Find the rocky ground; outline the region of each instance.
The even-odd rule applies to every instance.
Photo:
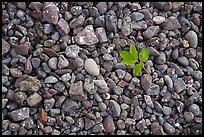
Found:
[[[81,2],[2,2],[2,135],[41,135],[45,134],[58,135],[88,135],[101,134],[135,135],[146,134],[179,135],[202,134],[202,28],[202,3],[196,2]],[[118,52],[122,50],[128,50],[131,43],[135,44],[138,51],[145,47],[149,47],[150,57],[145,64],[145,69],[137,77],[133,77],[132,67],[120,63],[121,59]]]

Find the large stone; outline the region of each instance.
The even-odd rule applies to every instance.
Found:
[[[82,81],[78,81],[77,83],[72,83],[70,89],[69,90],[69,94],[72,99],[78,101],[85,101],[87,99],[87,95],[84,91],[83,89],[83,85]]]
[[[98,43],[99,41],[94,31],[93,25],[87,25],[83,30],[76,35],[75,40],[77,44],[81,45],[85,45],[90,46]]]
[[[104,28],[102,27],[96,29],[96,34],[98,38],[101,43],[109,41],[108,40],[106,34],[106,32]]]
[[[130,35],[133,31],[133,29],[131,19],[129,16],[127,16],[123,18],[122,22],[122,26],[121,31],[124,36],[126,36]]]
[[[25,91],[31,93],[38,91],[41,86],[41,84],[39,80],[35,77],[30,76],[26,75],[21,76],[23,77],[23,79],[21,82],[20,80],[19,87],[21,91]]]
[[[145,90],[149,89],[152,81],[152,77],[150,75],[146,74],[144,74],[141,78],[141,85],[144,90]]]
[[[30,111],[30,109],[25,107],[18,109],[13,111],[9,113],[10,118],[14,121],[20,121],[30,117],[30,113],[29,115]]]
[[[90,74],[94,76],[100,75],[99,74],[100,70],[96,63],[93,59],[87,59],[84,64],[84,69]]]

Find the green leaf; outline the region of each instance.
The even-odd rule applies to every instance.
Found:
[[[120,62],[127,65],[131,65],[135,63],[136,62],[130,53],[126,51],[119,51],[119,53],[120,55],[123,60]]]
[[[137,63],[138,60],[138,53],[136,48],[134,44],[131,44],[130,47],[130,54],[131,54]]]
[[[131,65],[135,63],[135,60],[132,60],[124,59],[120,62],[126,65]]]
[[[146,48],[142,49],[142,50],[139,54],[139,58],[141,62],[146,62],[148,60],[149,56],[149,49],[147,48]]]
[[[133,68],[133,72],[134,76],[137,76],[140,72],[142,69],[142,64],[140,63],[138,64],[136,64]]]

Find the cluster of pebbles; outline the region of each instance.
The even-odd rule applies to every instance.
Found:
[[[105,134],[130,135],[179,135],[202,134],[202,28],[202,2],[2,2],[2,135],[9,135],[101,135]],[[117,51],[129,50],[130,43],[134,43],[139,51],[145,47],[149,47],[150,58],[144,65],[145,69],[135,78],[132,73],[133,66],[127,66],[120,63],[121,59]]]

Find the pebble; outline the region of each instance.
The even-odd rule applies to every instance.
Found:
[[[58,12],[59,10],[57,6],[52,2],[45,2],[43,6],[43,12],[42,10],[43,16],[43,17],[46,21],[55,25],[58,23],[59,15],[58,17]]]
[[[10,118],[14,121],[18,121],[25,120],[25,119],[30,117],[30,113],[29,115],[30,111],[30,109],[26,107],[22,107],[22,108],[12,111],[9,113]]]
[[[41,102],[42,98],[38,93],[35,93],[31,95],[27,98],[27,101],[28,105],[32,107],[32,106],[36,106],[37,105]]]
[[[136,106],[135,109],[133,117],[133,119],[138,120],[142,119],[144,115],[143,111],[140,106]]]
[[[147,25],[145,21],[142,20],[142,21],[133,22],[132,26],[133,28],[133,30],[139,30],[137,31],[142,30],[146,30],[147,29]]]
[[[57,57],[53,57],[49,59],[48,64],[48,65],[51,69],[56,70],[57,68],[58,61]]]
[[[20,69],[16,68],[11,68],[9,69],[10,71],[11,76],[16,77],[14,78],[18,78],[21,77],[23,73],[22,72]]]
[[[108,105],[112,113],[112,116],[115,117],[119,117],[121,112],[121,108],[119,104],[115,101],[114,100],[110,100],[109,103],[109,105]]]
[[[46,134],[51,133],[53,129],[51,128],[53,127],[47,126],[43,128],[44,133]]]
[[[26,42],[23,44],[21,44],[16,47],[16,53],[19,55],[23,55],[23,56],[28,54],[30,46],[31,46],[31,43],[30,42]]]
[[[167,134],[172,135],[175,133],[175,129],[172,125],[167,122],[165,122],[163,126],[164,128],[164,130]]]
[[[4,98],[6,99],[2,99],[2,108],[3,110],[6,105],[8,101],[8,99]]]
[[[69,90],[69,94],[71,98],[72,99],[78,101],[85,101],[87,99],[87,95],[84,91],[83,89],[83,85],[82,81],[78,81],[77,83],[72,83],[70,89]]]
[[[101,43],[109,41],[108,40],[106,34],[106,32],[104,28],[102,27],[100,27],[96,29],[96,35]]]
[[[133,29],[131,19],[129,16],[127,16],[123,18],[122,23],[121,31],[124,36],[126,36],[130,35],[133,31]]]
[[[149,75],[148,74],[144,74],[143,76],[142,74],[141,81],[141,85],[144,90],[148,90],[149,89],[152,82],[152,77]]]
[[[151,131],[153,135],[166,135],[166,134],[163,130],[163,128],[159,123],[155,122],[154,121],[151,125]]]
[[[194,118],[194,116],[192,112],[185,111],[184,114],[185,121],[188,123],[192,121]]]
[[[163,109],[161,105],[158,101],[154,101],[154,105],[155,109],[157,112],[162,113],[163,111]]]
[[[191,77],[192,76],[194,80],[198,80],[198,81],[202,80],[202,72],[198,70],[194,71],[191,73]]]
[[[62,18],[61,17],[56,26],[56,28],[61,35],[65,35],[69,33],[70,32],[70,28],[68,22]]]
[[[104,119],[103,126],[105,130],[105,133],[113,133],[115,130],[116,129],[115,124],[113,120],[113,117],[110,115],[106,116]]]
[[[172,111],[171,107],[163,106],[163,113],[168,116],[170,115]]]
[[[187,67],[189,64],[189,60],[184,56],[182,56],[177,59],[177,60],[182,66]]]
[[[44,42],[44,46],[49,48],[53,46],[55,44],[55,40],[49,39]]]
[[[140,120],[136,125],[137,129],[139,129],[140,132],[144,132],[146,125],[146,123],[144,119]]]
[[[179,76],[183,76],[184,74],[185,73],[181,70],[183,69],[179,69],[181,68],[176,64],[172,62],[171,61],[170,66],[171,68],[175,69],[177,75]]]
[[[111,32],[114,31],[112,32],[116,32],[117,28],[117,18],[116,14],[113,10],[109,10],[106,14],[105,18],[105,22],[107,30]]]
[[[172,16],[169,17],[161,24],[163,29],[166,30],[176,30],[182,27],[181,26],[181,25],[176,17]]]
[[[51,84],[59,82],[58,81],[58,79],[57,78],[53,76],[51,76],[47,77],[44,81],[44,83],[48,83]]]
[[[132,22],[133,21],[139,21],[143,19],[144,18],[144,14],[143,14],[139,12],[133,12],[131,15]]]
[[[58,58],[58,67],[59,69],[66,68],[69,64],[68,60],[63,56],[65,55],[60,55]]]
[[[99,68],[94,60],[90,58],[91,59],[86,59],[84,63],[84,68],[90,75],[95,76],[99,75],[99,71],[100,72]]]
[[[161,54],[153,47],[149,47],[149,55],[152,56],[159,56]]]
[[[96,125],[92,128],[92,132],[94,133],[98,133],[104,131],[104,128],[102,123],[100,123]]]
[[[171,89],[173,88],[173,84],[172,79],[168,76],[170,75],[166,75],[165,74],[164,79],[166,83],[168,88]]]
[[[15,132],[19,131],[20,127],[20,125],[16,123],[13,123],[9,124],[9,130]]]
[[[184,81],[180,78],[179,78],[175,80],[174,83],[174,88],[177,93],[179,93],[185,89],[186,89],[186,86]]]
[[[198,38],[197,34],[193,31],[192,30],[188,32],[185,34],[185,39],[189,42],[189,46],[192,48],[196,48],[198,45]]]
[[[165,21],[165,17],[160,16],[157,16],[153,17],[153,22],[154,20],[155,24],[160,24],[164,22]]]
[[[51,35],[51,39],[55,40],[55,41],[59,40],[60,36],[60,35],[57,31],[55,32]],[[53,47],[54,47],[54,46],[53,45]]]
[[[10,48],[10,44],[8,43],[2,38],[2,54],[5,54],[9,52]]]
[[[166,60],[166,54],[163,52],[159,52],[160,55],[158,56],[154,59],[155,63],[160,64],[160,65],[165,64]]]
[[[94,31],[94,29],[92,25],[87,25],[86,27],[75,36],[75,40],[77,44],[81,45],[85,45],[90,46],[98,43],[99,41],[99,40],[96,35]]]
[[[94,24],[95,22],[95,26],[100,27],[105,27],[105,16],[103,15],[101,16],[100,16],[96,18]]]
[[[189,62],[190,66],[195,70],[197,70],[199,68],[199,64],[195,59],[191,58],[190,57]]]
[[[105,3],[107,2],[100,2],[96,5],[96,9],[97,8],[99,13],[102,14],[106,13],[106,12],[108,8],[107,4]]]
[[[45,99],[44,102],[45,111],[47,112],[51,110],[55,103],[55,99],[53,98],[49,99]]]
[[[196,116],[200,114],[200,109],[198,105],[197,104],[193,104],[189,106],[188,109],[190,111]]]
[[[43,32],[46,34],[50,34],[53,30],[53,24],[43,24]]]
[[[76,45],[71,45],[67,47],[66,48],[65,53],[68,58],[71,58],[76,59],[78,56],[79,51],[80,53],[80,47]]]
[[[149,39],[156,35],[157,35],[157,34],[159,31],[159,26],[151,26],[149,27],[141,34],[145,37],[143,38]]]
[[[106,89],[107,87],[107,82],[106,84],[105,80],[93,80],[94,84],[98,86],[98,87],[102,89]]]
[[[47,123],[48,118],[47,114],[43,108],[40,108],[39,111],[39,118],[40,122],[44,123],[43,124]]]
[[[117,75],[119,79],[123,79],[125,76],[126,72],[125,71],[121,69],[117,69],[116,72]]]
[[[152,108],[154,108],[154,107],[151,97],[148,95],[144,95],[144,99],[146,103],[146,104]]]
[[[82,7],[80,6],[74,6],[72,7],[71,7],[70,11],[73,15],[77,16],[81,14],[82,12]]]
[[[35,77],[30,76],[26,75],[21,76],[23,77],[23,79],[21,82],[20,80],[19,87],[21,91],[25,91],[31,93],[38,91],[41,86],[41,84],[39,80]]]
[[[151,83],[150,86],[150,88],[146,90],[147,95],[159,95],[160,91],[160,89],[159,85]]]
[[[39,58],[32,58],[31,61],[31,63],[34,69],[35,69],[39,68],[41,61]]]

